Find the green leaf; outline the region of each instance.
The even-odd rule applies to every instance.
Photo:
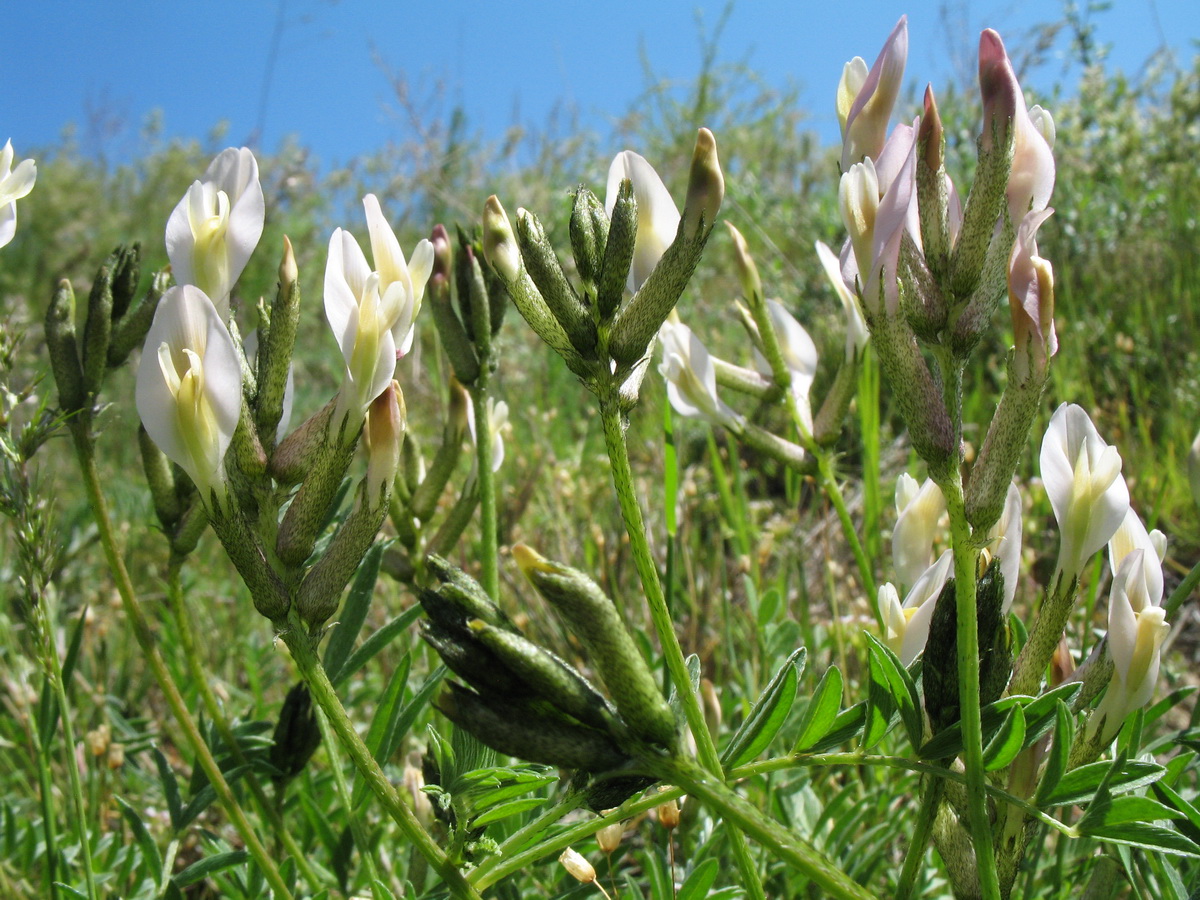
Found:
[[[838,714],[828,731],[824,736],[816,741],[806,752],[813,754],[820,753],[849,741],[863,729],[866,721],[867,705],[865,701],[861,701]]]
[[[161,853],[155,841],[149,832],[139,812],[120,796],[115,796],[116,800],[121,809],[122,814],[128,823],[135,841],[140,849],[145,865],[145,871],[151,874],[157,885],[163,865]]]
[[[397,900],[394,894],[380,879],[373,879],[371,884],[373,900]]]
[[[178,832],[185,826],[182,820],[182,805],[179,788],[178,781],[163,753],[156,747],[151,750],[163,789],[164,797],[173,829]]]
[[[1006,767],[1023,748],[1026,729],[1026,722],[1022,705],[1016,704],[984,749],[984,766],[986,771],[994,771]]]
[[[80,900],[88,900],[87,895],[81,891],[71,886],[61,882],[54,882],[55,886],[61,890],[66,892],[67,896],[77,898]]]
[[[1042,808],[1053,805],[1050,801],[1065,774],[1068,761],[1070,748],[1073,742],[1075,729],[1074,720],[1065,703],[1060,700],[1055,703],[1055,713],[1056,721],[1052,743],[1041,781],[1039,782],[1035,798],[1036,805]]]
[[[964,745],[962,737],[961,722],[957,722],[940,731],[919,749],[918,756],[923,759],[940,760],[955,757],[961,753]],[[1015,707],[1019,707],[1026,698],[1019,696],[1012,696],[988,704],[981,709],[981,725],[984,742],[989,741],[1003,725]]]
[[[399,665],[393,673],[377,706],[366,736],[365,743],[377,762],[384,764],[390,753],[386,753],[388,740],[402,710],[402,702],[411,664],[410,654],[405,653]],[[352,806],[358,809],[370,788],[365,779],[359,777],[356,782],[352,797]]]
[[[719,873],[720,866],[717,859],[710,857],[696,867],[690,874],[679,889],[676,900],[704,900],[709,897],[710,890]]]
[[[336,684],[340,671],[348,658],[369,610],[380,568],[384,545],[381,541],[375,543],[362,559],[336,625],[331,631],[324,656],[324,665],[329,679]]]
[[[407,610],[373,633],[353,652],[340,669],[337,678],[330,677],[336,687],[355,674],[368,662],[383,650],[398,635],[404,632],[421,614],[422,608],[419,604],[415,604]]]
[[[1102,840],[1139,847],[1145,849],[1185,856],[1200,857],[1200,847],[1179,832],[1168,828],[1144,822],[1129,822],[1116,825],[1098,828],[1089,832],[1089,836]]]
[[[172,881],[178,888],[182,889],[194,884],[215,873],[244,863],[249,857],[248,852],[239,850],[220,853],[205,857],[192,864],[172,877]]]
[[[804,712],[800,726],[800,734],[792,753],[806,752],[829,732],[837,716],[841,704],[843,688],[843,679],[839,669],[835,666],[830,666],[822,676]]]
[[[869,666],[872,685],[878,682],[890,697],[892,706],[898,710],[910,743],[915,752],[920,745],[923,733],[923,715],[919,697],[913,679],[890,648],[868,633],[867,637],[870,659]],[[864,741],[867,747],[874,741]]]
[[[472,822],[474,827],[481,827],[514,815],[542,806],[546,803],[546,799],[539,797],[526,797],[501,803],[492,807],[474,818]]]
[[[764,689],[746,719],[731,740],[722,757],[722,764],[728,769],[742,764],[758,756],[771,742],[785,722],[795,700],[799,675],[805,665],[806,649],[800,648],[791,654]]]
[[[1178,827],[1182,833],[1194,842],[1200,842],[1200,811],[1191,803],[1184,798],[1162,780],[1151,785],[1151,789],[1160,800],[1181,814],[1183,820]]]
[[[1104,828],[1131,822],[1154,822],[1159,820],[1184,818],[1183,814],[1155,800],[1142,796],[1124,796],[1114,798],[1107,794],[1091,803],[1083,816],[1075,826],[1080,833],[1089,834],[1100,828]]]
[[[1135,790],[1157,781],[1167,771],[1159,764],[1137,761],[1126,761],[1114,772],[1111,761],[1099,761],[1073,770],[1063,775],[1055,788],[1044,795],[1039,787],[1038,806],[1059,806],[1087,802],[1096,794],[1101,785],[1107,781],[1108,789],[1115,794]]]
[[[1071,704],[1082,688],[1082,682],[1069,682],[1061,685],[1035,698],[1029,698],[1024,707],[1026,726],[1025,747],[1029,746],[1054,727],[1057,715],[1057,703],[1061,700],[1070,709]]]

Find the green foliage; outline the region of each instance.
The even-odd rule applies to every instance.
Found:
[[[176,734],[106,577],[54,417],[37,332],[55,282],[65,276],[85,298],[97,265],[118,243],[141,242],[145,274],[164,266],[163,223],[220,142],[165,143],[148,133],[134,162],[107,166],[68,141],[38,150],[39,184],[22,205],[17,239],[0,255],[0,383],[0,503],[7,525],[0,537],[0,649],[8,713],[0,721],[0,894],[16,898],[79,895],[80,830],[87,829],[102,896],[153,897],[266,895],[262,880],[213,804],[214,793]],[[738,789],[866,882],[893,888],[906,819],[898,798],[917,789],[916,775],[868,770],[860,780],[844,774],[859,748],[877,757],[908,756],[929,769],[962,750],[958,723],[924,734],[919,681],[882,643],[857,637],[872,612],[813,483],[688,422],[674,422],[669,593],[684,645],[717,687],[713,710],[727,767],[763,774]],[[1200,414],[1200,275],[1195,265],[1200,178],[1195,159],[1200,60],[1188,71],[1154,74],[1138,84],[1096,68],[1052,107],[1057,125],[1057,212],[1041,234],[1041,254],[1055,263],[1059,340],[1047,411],[1061,399],[1086,403],[1120,449],[1142,516],[1171,536],[1168,571],[1187,571],[1198,559],[1200,532],[1183,462]],[[299,144],[259,158],[268,204],[267,232],[239,287],[244,319],[259,295],[272,296],[283,234],[296,246],[305,310],[298,335],[297,408],[316,409],[336,387],[341,364],[318,311],[326,241],[335,224],[362,233],[359,196],[375,190],[407,248],[436,221],[474,223],[488,193],[541,212],[550,244],[565,248],[574,184],[600,185],[612,147],[566,122],[489,147],[456,112],[437,110],[419,139],[324,173]],[[809,328],[824,359],[840,354],[840,316],[811,250],[814,239],[837,239],[832,155],[805,129],[793,94],[772,92],[743,67],[718,64],[719,27],[703,44],[704,71],[682,94],[649,74],[646,95],[619,124],[620,138],[653,160],[679,197],[697,125],[713,129],[727,176],[726,213],[755,247],[764,279]],[[1067,685],[1038,698],[1004,697],[982,709],[986,765],[994,770],[1041,746],[1048,766],[1033,805],[1076,835],[1029,862],[1029,884],[1081,884],[1096,870],[1097,840],[1145,896],[1188,896],[1200,881],[1195,698],[1181,689],[1148,711],[1124,745],[1160,760],[1119,759],[1070,768],[1078,688]],[[359,572],[324,653],[326,664],[372,752],[397,781],[408,753],[430,748],[439,776],[427,792],[447,815],[432,827],[477,862],[512,838],[511,853],[573,826],[538,817],[570,801],[550,770],[499,763],[458,734],[442,739],[432,701],[443,672],[409,630],[418,615],[412,596],[379,573],[381,550]],[[577,561],[611,597],[640,597],[610,490],[598,424],[581,414],[578,381],[523,328],[506,328],[494,393],[510,400],[518,444],[501,475],[500,544],[534,534],[548,557]],[[206,668],[250,763],[242,765],[211,726],[204,733],[229,778],[272,777],[264,743],[291,681],[290,670],[215,541],[205,536],[185,572],[185,591]],[[397,897],[424,896],[427,876],[356,781],[351,811],[343,807],[322,753],[272,798],[328,889]],[[732,895],[727,834],[686,810],[673,834],[644,823],[604,870],[632,897],[691,897]],[[101,460],[130,565],[151,600],[166,571],[162,536],[148,528],[150,502],[135,478],[130,376],[116,371],[101,418]],[[887,388],[880,420],[869,409],[838,444],[843,472],[882,471],[862,484],[868,521],[891,526],[887,485],[907,461]],[[682,303],[696,330],[715,335],[713,351],[736,358],[745,341],[725,325],[738,288],[725,235],[717,231]],[[426,321],[405,377],[410,427],[431,447],[445,407],[449,368]],[[635,470],[650,496],[650,533],[666,534],[657,486],[661,481],[661,387],[650,375],[628,434]],[[966,386],[967,439],[982,438],[1003,378],[1007,325],[998,326]],[[506,612],[573,666],[583,662],[577,642],[551,623],[535,591],[506,583]],[[59,649],[79,747],[64,746],[58,703],[37,655],[32,603],[44,602],[52,646]],[[956,180],[969,176],[978,110],[950,90],[938,96]],[[532,859],[497,895],[591,896]],[[202,699],[187,675],[182,635],[158,616],[155,637],[194,712]],[[76,756],[82,758],[87,821],[78,821],[57,789]],[[805,888],[784,866],[762,860],[769,896],[801,896]],[[653,630],[640,602],[622,605],[640,647]],[[926,897],[945,894],[945,875],[931,862],[921,880]],[[1037,526],[1027,534],[1033,556],[1053,554],[1053,537]],[[797,765],[768,771],[764,751],[793,748]],[[868,554],[882,574],[879,535],[868,534]],[[360,818],[368,843],[351,840],[351,815]],[[1046,501],[1035,496],[1032,520],[1049,521]],[[1018,591],[1018,609],[1032,605],[1028,581]],[[472,530],[457,560],[470,567]],[[364,854],[390,863],[373,875]],[[1187,676],[1165,665],[1172,687]]]

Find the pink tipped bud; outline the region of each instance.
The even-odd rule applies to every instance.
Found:
[[[1018,82],[1000,36],[993,29],[987,29],[981,34],[979,54],[979,81],[983,105],[983,124],[982,145],[984,150],[990,150],[998,139],[1002,146],[1007,142],[1010,129],[1018,106],[1024,107]]]
[[[918,147],[926,166],[933,171],[939,170],[944,162],[944,131],[938,111],[932,86],[928,84],[924,97],[924,114],[921,119],[918,134]]]
[[[902,83],[908,48],[907,17],[903,15],[893,29],[874,64],[866,76],[846,116],[843,132],[844,140],[841,164],[842,171],[865,158],[877,159],[886,141],[889,120]],[[843,77],[843,83],[855,76],[852,62]],[[839,88],[841,94],[845,88]]]
[[[431,275],[431,287],[438,288],[447,285],[453,270],[452,247],[446,227],[440,223],[435,225],[431,233],[430,239],[434,249],[434,260]]]
[[[364,433],[368,459],[367,483],[369,500],[374,507],[375,498],[386,497],[399,467],[401,446],[406,426],[406,418],[403,397],[399,384],[394,379],[386,389],[373,400],[369,409]]]

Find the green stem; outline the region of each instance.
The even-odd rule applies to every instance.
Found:
[[[205,710],[240,768],[248,766],[249,762],[236,739],[228,720],[211,687],[209,679],[198,650],[190,614],[187,608],[181,582],[182,559],[173,554],[168,566],[167,590],[174,617],[178,637],[185,657],[192,683],[198,691]],[[248,771],[242,780],[250,789],[262,814],[267,818],[272,835],[281,841],[307,883],[314,892],[318,892],[323,886],[315,871],[283,820],[280,810],[268,796],[253,771]]]
[[[987,900],[999,900],[1000,890],[987,806],[986,777],[983,760],[979,673],[979,650],[976,591],[978,550],[971,541],[971,529],[966,517],[960,469],[955,465],[941,488],[946,498],[950,521],[954,563],[957,627],[957,658],[960,712],[964,745],[963,757],[966,779],[969,823],[983,897]]]
[[[611,384],[597,395],[607,450],[610,460],[614,485],[630,542],[631,549],[668,670],[697,746],[698,756],[703,767],[720,778],[722,769],[713,738],[708,728],[698,696],[692,688],[685,661],[653,558],[641,509],[636,495],[616,385]],[[745,885],[753,897],[762,897],[761,876],[754,867],[744,844],[744,837],[731,822],[730,842]]]
[[[38,765],[39,786],[46,864],[45,875],[47,896],[54,900],[59,896],[56,873],[58,858],[58,852],[53,792],[53,780],[45,745],[42,740],[40,715],[30,718],[30,735],[34,745],[34,754]],[[49,675],[43,675],[43,690],[49,689]]]
[[[418,821],[413,811],[404,802],[355,728],[339,699],[316,652],[316,641],[307,631],[294,607],[289,613],[290,628],[281,635],[310,691],[313,698],[327,717],[330,725],[361,775],[407,838],[421,853],[445,881],[454,897],[482,900],[477,892]]]
[[[668,780],[684,789],[686,793],[718,812],[726,823],[755,838],[779,858],[809,878],[824,891],[824,895],[845,900],[871,900],[871,893],[855,882],[815,847],[799,838],[779,823],[767,816],[735,792],[723,781],[700,768],[691,760],[675,758],[661,763],[661,774]]]
[[[685,791],[677,786],[664,791],[652,791],[636,801],[627,804],[602,816],[566,828],[549,838],[508,857],[497,857],[497,862],[489,867],[486,863],[472,873],[471,880],[477,883],[477,887],[482,891],[506,877],[550,856],[555,855],[573,844],[594,834],[603,827],[632,818],[666,803],[684,796]]]
[[[921,792],[921,804],[913,833],[907,849],[894,900],[906,900],[913,895],[919,875],[943,793],[944,784],[940,778],[927,778],[922,781],[925,789]]]
[[[585,799],[584,792],[572,792],[563,800],[547,809],[520,828],[501,843],[493,855],[488,857],[470,873],[469,880],[475,883],[484,882],[480,887],[494,882],[488,880],[488,874],[513,854],[521,851],[529,841],[568,814],[579,808]]]
[[[898,769],[927,775],[966,786],[968,782],[966,774],[938,764],[899,757],[860,754],[856,752],[822,754],[801,754],[758,761],[734,768],[729,774],[731,778],[741,779],[796,768],[823,766],[865,766]],[[1070,826],[1064,824],[1022,798],[989,784],[986,792],[997,800],[1017,808],[1063,835],[1070,837],[1078,836]]]
[[[368,837],[352,803],[352,798],[336,750],[336,743],[327,717],[323,713],[318,715],[318,723],[328,756],[336,790],[348,817],[354,841],[367,868],[368,876],[373,882],[379,878]]]
[[[45,607],[45,601],[42,597],[37,605],[37,615],[41,621],[43,660],[51,687],[58,705],[67,757],[65,761],[74,814],[78,828],[85,883],[89,900],[97,900],[97,889],[92,864],[91,841],[79,769],[75,757],[75,741],[72,716],[64,683],[61,661],[55,648],[48,613]]]
[[[259,866],[278,900],[290,900],[292,895],[270,855],[250,824],[188,710],[181,693],[159,651],[156,638],[138,599],[117,543],[95,463],[91,439],[83,420],[76,420],[71,431],[92,514],[97,526],[103,548],[127,617],[146,662],[149,667],[198,762],[208,778],[221,804],[246,846],[247,851]]]
[[[850,546],[858,567],[862,584],[867,596],[871,600],[879,628],[883,628],[882,617],[877,604],[873,602],[877,591],[870,561],[865,552],[851,518],[833,467],[832,454],[822,448],[817,448],[813,450],[817,461],[823,489],[833,505],[838,516],[844,534]]]
[[[498,537],[497,530],[497,511],[495,491],[495,478],[492,466],[492,448],[493,440],[490,411],[487,403],[489,388],[489,371],[487,365],[483,365],[476,382],[470,389],[475,421],[476,467],[479,489],[480,525],[481,539],[480,558],[481,572],[480,583],[494,602],[499,602]]]

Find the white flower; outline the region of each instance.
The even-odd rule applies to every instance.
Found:
[[[1102,743],[1112,742],[1128,714],[1147,704],[1153,694],[1159,672],[1161,646],[1169,631],[1164,611],[1146,591],[1149,580],[1142,569],[1160,566],[1153,553],[1139,548],[1128,553],[1114,576],[1110,598],[1108,626],[1108,646],[1114,665],[1114,672],[1106,693],[1091,721],[1093,729],[1103,722]]]
[[[706,348],[687,326],[678,321],[667,319],[659,333],[663,349],[663,361],[659,369],[667,382],[669,400],[676,412],[686,417],[702,417],[715,424],[736,428],[740,426],[742,418],[721,401],[717,394],[715,370]]]
[[[185,470],[197,486],[207,506],[214,491],[220,499],[225,493],[223,460],[239,418],[242,399],[241,369],[237,351],[226,327],[210,299],[199,289],[190,285],[174,286],[163,295],[148,334],[137,374],[136,407],[149,436],[166,455]]]
[[[16,201],[28,195],[34,186],[36,179],[36,163],[31,159],[24,160],[13,170],[12,165],[14,153],[10,139],[0,153],[0,247],[6,246],[14,238],[16,226]]]
[[[1134,510],[1129,508],[1121,524],[1108,543],[1110,567],[1114,573],[1118,571],[1126,557],[1136,550],[1144,550],[1144,558],[1139,570],[1145,581],[1143,592],[1155,606],[1161,602],[1164,592],[1162,565],[1166,551],[1166,536],[1158,529],[1148,532]]]
[[[805,435],[811,438],[813,427],[812,411],[809,394],[816,374],[818,363],[818,351],[811,337],[801,324],[790,314],[778,300],[766,300],[765,305],[778,342],[783,360],[790,374],[792,392],[795,397]],[[769,364],[756,352],[759,371],[769,377],[771,373]]]
[[[928,640],[931,622],[937,599],[950,575],[953,567],[953,554],[951,550],[945,550],[934,565],[929,567],[917,580],[901,606],[896,588],[889,582],[879,588],[877,600],[886,631],[886,643],[897,655],[903,665],[908,666],[921,654]]]
[[[677,206],[658,174],[645,158],[635,152],[626,150],[617,154],[609,168],[605,205],[606,213],[611,217],[621,182],[627,178],[632,182],[638,220],[634,254],[628,281],[630,292],[636,292],[652,272],[667,249],[675,240],[680,218]]]
[[[210,298],[223,320],[228,320],[230,291],[243,271],[263,232],[265,207],[257,163],[251,151],[245,147],[225,149],[212,161],[201,180],[194,182],[170,215],[166,229],[166,248],[177,284],[197,286]]]
[[[1001,517],[988,533],[989,542],[984,546],[999,563],[999,570],[1002,577],[1004,590],[1002,606],[1002,612],[1006,614],[1011,608],[1015,595],[1019,574],[1022,543],[1022,504],[1020,492],[1015,484],[1010,483]]]
[[[911,475],[903,473],[898,477],[895,500],[898,517],[892,535],[893,561],[897,579],[903,587],[912,586],[930,566],[933,556],[933,546],[936,538],[942,530],[941,520],[946,514],[946,501],[939,486],[928,478],[919,485]]]
[[[869,337],[868,330],[857,301],[846,284],[838,256],[823,242],[817,241],[815,245],[820,262],[827,277],[841,301],[847,325],[844,353],[845,359],[849,361],[856,357],[867,344]]]
[[[324,302],[327,319],[341,349],[345,363],[345,376],[333,422],[336,429],[342,427],[343,417],[350,416],[343,439],[355,436],[369,405],[391,383],[398,353],[393,330],[402,317],[406,303],[412,296],[401,281],[393,281],[386,289],[382,288],[380,275],[370,270],[363,252],[351,234],[339,228],[335,230],[331,238],[324,282]]]
[[[1121,474],[1122,461],[1115,447],[1104,443],[1085,411],[1077,405],[1062,404],[1053,415],[1041,445],[1040,460],[1041,476],[1047,491],[1060,532],[1060,546],[1057,570],[1067,584],[1080,572],[1088,559],[1112,537],[1124,519],[1129,506],[1128,488]]]
[[[902,16],[890,34],[871,69],[867,71],[865,61],[858,56],[845,65],[837,96],[838,113],[843,140],[842,171],[865,158],[877,158],[884,145],[889,120],[902,83],[908,48],[907,17]]]
[[[488,416],[491,440],[491,468],[494,473],[499,470],[505,457],[504,432],[508,429],[509,409],[505,401],[497,401],[490,396],[487,400]],[[477,427],[474,408],[474,404],[468,403],[466,408],[468,429],[473,444],[477,444]]]
[[[426,284],[431,274],[434,259],[433,246],[429,240],[423,238],[414,249],[411,261],[407,263],[397,238],[383,214],[376,195],[368,194],[363,199],[368,226],[375,270],[379,275],[381,292],[385,293],[396,282],[404,287],[405,294],[399,317],[391,328],[398,358],[407,355],[412,345],[415,319],[420,309]]]

